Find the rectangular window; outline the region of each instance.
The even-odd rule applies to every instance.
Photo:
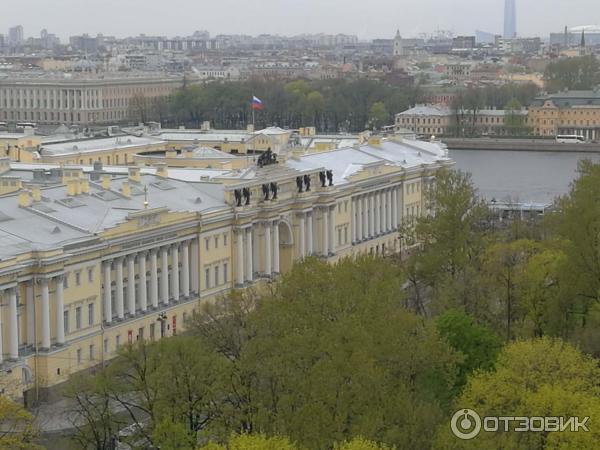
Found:
[[[219,244],[219,240],[218,236],[215,236],[214,239],[215,245],[214,243],[216,249],[217,247],[218,249]]]
[[[229,264],[225,263],[223,265],[223,276],[224,280],[223,281],[224,283],[228,283],[228,265]]]
[[[81,282],[81,273],[80,271],[76,271],[75,274],[76,285],[79,286],[80,286]]]
[[[155,323],[151,323],[149,329],[149,337],[151,341],[154,341],[155,337]]]
[[[228,240],[228,236],[227,234],[223,234],[223,245],[226,246],[227,246]]]
[[[81,307],[76,307],[75,313],[76,311],[76,328],[77,330],[81,329]]]
[[[94,346],[95,345],[91,344],[89,346],[89,360],[92,361],[94,360]]]
[[[210,269],[206,268],[208,269],[205,269],[205,288],[208,289],[210,288]]]
[[[69,333],[69,311],[67,310],[65,310],[63,314],[64,328],[64,333],[67,334]]]
[[[77,349],[76,354],[77,364],[80,365],[82,361],[82,351],[81,349]]]
[[[115,347],[118,348],[119,348],[120,344],[120,335],[117,335],[115,338]]]
[[[205,240],[205,250],[208,251],[209,249],[209,240],[207,237]]]
[[[108,340],[106,337],[103,342],[103,349],[104,353],[108,353]]]
[[[94,305],[95,304],[91,303],[89,304],[88,305],[88,325],[92,326],[94,323]]]
[[[143,341],[144,339],[144,327],[140,327],[138,330],[137,340],[139,340]]]
[[[218,286],[219,284],[219,266],[215,266],[214,269],[214,280],[215,286]]]
[[[67,273],[66,272],[63,278],[63,285],[64,289],[67,289],[68,287],[69,274]]]
[[[92,268],[88,268],[88,282],[93,282],[93,275],[94,269]]]

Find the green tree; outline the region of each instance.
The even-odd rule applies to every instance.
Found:
[[[411,444],[421,447],[427,445],[428,437],[424,430],[432,426],[442,413],[438,403],[448,401],[448,389],[454,382],[453,365],[458,359],[449,347],[440,340],[434,328],[404,310],[398,297],[400,282],[395,267],[382,260],[366,259],[355,261],[342,261],[335,267],[316,261],[298,265],[282,279],[272,298],[259,305],[253,320],[254,335],[241,355],[246,371],[256,374],[252,397],[254,401],[253,429],[270,434],[286,435],[309,448],[326,448],[335,442],[357,435],[402,447]],[[379,386],[375,392],[368,386]]]
[[[333,450],[392,450],[394,449],[382,444],[378,444],[360,437],[356,437],[350,441],[339,444],[334,445]]]
[[[389,114],[387,110],[384,102],[379,101],[372,104],[372,105],[369,111],[369,124],[375,129],[379,129],[388,123],[389,119]]]
[[[597,361],[561,340],[544,337],[537,339],[515,342],[507,345],[500,354],[494,371],[477,373],[471,378],[456,404],[456,409],[473,408],[480,416],[541,417],[590,417],[593,422],[600,414],[600,393],[598,383],[600,372]],[[448,424],[440,428],[434,448],[441,449],[566,449],[580,449],[595,448],[600,436],[600,429],[594,426],[588,422],[589,432],[513,432],[515,423],[511,424],[511,432],[482,432],[471,441],[462,441],[451,434]]]
[[[43,448],[35,444],[35,441],[38,436],[38,430],[34,422],[33,416],[22,407],[1,394],[0,399],[0,450],[34,450]]]
[[[517,320],[521,320],[525,314],[525,307],[520,301],[521,286],[520,281],[529,261],[529,258],[539,250],[539,244],[530,240],[518,240],[514,241],[494,243],[486,248],[484,259],[484,271],[491,284],[490,295],[494,296],[490,304],[498,303],[503,306],[504,314],[499,311],[498,318],[504,315],[504,329],[506,341],[514,338],[513,323]],[[503,327],[499,324],[499,329]]]
[[[564,292],[565,302],[562,311],[567,320],[566,335],[570,333],[578,334],[582,332],[588,335],[596,332],[597,328],[587,320],[589,311],[600,302],[600,239],[600,205],[597,200],[600,195],[600,166],[589,161],[581,161],[579,167],[580,177],[573,183],[570,193],[557,201],[556,206],[557,212],[549,217],[549,228],[555,236],[561,240],[564,257],[558,270],[560,274],[559,281]]]
[[[595,88],[600,82],[600,64],[594,55],[570,58],[564,58],[548,64],[544,73],[544,78],[547,90],[550,92],[555,92],[566,89],[575,90],[589,90]]]
[[[516,136],[520,136],[528,134],[529,130],[526,124],[526,114],[523,114],[523,110],[522,105],[517,98],[513,97],[504,107],[505,112],[504,123],[504,132],[509,135]]]
[[[435,320],[439,334],[446,339],[453,349],[465,356],[464,360],[458,364],[458,375],[455,389],[456,393],[460,392],[467,380],[468,376],[478,370],[492,370],[498,354],[502,347],[502,343],[498,336],[485,326],[476,324],[474,319],[461,311],[452,310],[438,316]]]
[[[232,436],[225,445],[221,445],[210,443],[198,449],[201,450],[300,450],[294,444],[290,442],[288,438],[284,437],[270,437],[260,434],[255,435],[245,434]]]
[[[413,231],[409,228],[404,231],[405,234],[414,233],[415,241],[420,243],[421,250],[415,253],[415,270],[421,284],[428,286],[428,295],[431,301],[429,306],[433,312],[439,312],[456,307],[479,318],[481,307],[478,283],[479,278],[473,275],[479,271],[480,261],[485,245],[487,232],[484,225],[490,214],[485,204],[477,195],[469,175],[458,171],[443,169],[436,174],[436,181],[424,190],[426,214],[418,219]]]
[[[184,423],[174,421],[168,418],[164,418],[154,426],[152,437],[152,441],[156,447],[162,450],[193,450],[196,448],[197,440],[195,433],[191,433]]]

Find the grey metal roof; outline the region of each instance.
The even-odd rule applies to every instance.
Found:
[[[538,97],[532,101],[531,106],[541,107],[546,101],[550,100],[558,107],[589,106],[600,106],[600,89],[594,90],[580,90],[564,91],[557,93]]]
[[[333,170],[334,184],[345,184],[349,182],[349,178],[369,165],[378,163],[397,166],[406,169],[418,167],[424,164],[431,164],[441,160],[447,160],[447,152],[442,143],[407,140],[400,142],[383,139],[379,145],[364,145],[337,150],[308,154],[292,159],[288,159],[285,164],[289,167],[298,170],[317,169],[321,168]]]
[[[41,155],[62,155],[101,151],[105,150],[118,149],[158,144],[166,144],[166,141],[149,137],[121,136],[119,137],[113,137],[96,139],[78,140],[74,140],[66,142],[53,144],[45,144],[41,146]]]

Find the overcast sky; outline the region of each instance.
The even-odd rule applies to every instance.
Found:
[[[392,37],[398,27],[404,37],[409,37],[438,30],[449,30],[461,34],[474,34],[475,28],[499,34],[502,29],[504,0],[0,0],[0,33],[6,33],[9,27],[19,24],[24,26],[26,37],[38,34],[43,27],[63,38],[80,33],[115,35],[120,38],[139,34],[177,36],[189,35],[196,30],[207,30],[212,34],[259,34],[263,33],[289,35],[318,32],[355,34],[364,39]],[[552,31],[560,31],[566,26],[600,24],[600,0],[517,0],[517,29],[520,36],[539,35],[545,37]]]

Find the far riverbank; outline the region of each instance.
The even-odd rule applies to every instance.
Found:
[[[489,151],[521,151],[544,152],[568,152],[591,153],[600,153],[600,143],[559,143],[553,140],[547,139],[515,139],[511,138],[507,139],[503,138],[441,138],[442,142],[446,144],[449,150],[466,150]]]

